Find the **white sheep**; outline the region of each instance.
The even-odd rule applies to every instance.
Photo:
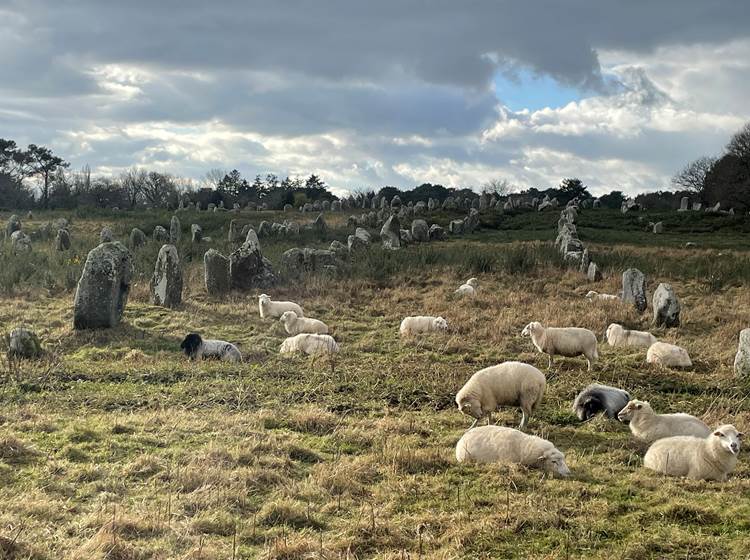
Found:
[[[463,284],[459,288],[454,291],[454,294],[461,297],[468,296],[475,296],[478,288],[478,282],[477,278],[470,278]]]
[[[294,311],[285,311],[280,318],[280,322],[284,324],[285,329],[287,333],[294,336],[301,333],[322,334],[328,334],[328,326],[320,320],[310,318],[298,317]]]
[[[420,333],[424,333],[432,331],[447,331],[448,326],[446,321],[443,317],[423,316],[408,316],[401,321],[400,328],[400,336],[409,336]]]
[[[731,425],[722,425],[707,437],[679,436],[660,439],[651,445],[644,458],[644,466],[652,470],[673,476],[680,476],[700,480],[726,481],[728,475],[735,468],[744,434]]]
[[[662,414],[656,414],[647,401],[631,400],[618,414],[618,420],[623,421],[629,421],[629,427],[632,434],[638,439],[650,443],[659,439],[675,436],[685,436],[706,437],[711,431],[709,427],[697,417],[684,413]]]
[[[285,339],[280,348],[280,354],[287,354],[301,352],[310,355],[314,355],[334,354],[339,352],[339,347],[335,340],[330,335],[324,334],[314,334],[302,333]]]
[[[464,414],[475,418],[472,428],[486,415],[488,419],[488,425],[492,420],[492,413],[500,406],[519,406],[523,414],[519,429],[524,429],[531,415],[541,402],[546,386],[545,375],[532,365],[514,361],[509,361],[477,371],[464,385],[457,394],[455,400],[460,411]]]
[[[265,294],[261,294],[258,301],[260,318],[273,317],[280,317],[285,311],[294,311],[298,317],[305,317],[302,308],[296,303],[288,301],[272,301],[270,297]]]
[[[491,425],[479,427],[468,431],[461,437],[456,446],[456,457],[458,462],[520,464],[528,467],[541,468],[550,473],[569,477],[570,471],[565,462],[564,454],[560,451],[549,441],[536,436],[526,434],[516,429]]]
[[[548,369],[552,366],[553,355],[558,355],[570,357],[585,355],[588,365],[588,370],[591,371],[593,363],[598,359],[597,340],[593,332],[587,329],[572,327],[562,328],[544,327],[540,322],[530,322],[522,331],[521,336],[530,336],[534,345],[539,352],[547,354],[549,358]]]
[[[590,300],[599,299],[597,300],[612,301],[620,301],[620,297],[616,295],[608,294],[603,294],[592,290],[587,293],[585,297]]]
[[[657,342],[657,338],[649,332],[632,330],[625,329],[623,326],[616,323],[612,323],[607,328],[605,336],[609,345],[615,347],[631,346],[642,347],[649,347]]]
[[[648,348],[646,362],[660,364],[667,367],[691,367],[692,363],[688,353],[684,348],[674,345],[662,342],[656,342]]]

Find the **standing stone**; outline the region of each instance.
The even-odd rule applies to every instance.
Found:
[[[654,234],[662,234],[664,230],[663,222],[658,222],[654,224],[653,223],[653,228],[652,230]]]
[[[337,258],[344,260],[348,255],[348,246],[337,240],[333,240],[330,246],[329,250],[335,254]]]
[[[224,295],[228,293],[230,288],[230,260],[226,257],[214,249],[210,249],[204,255],[204,284],[208,295],[212,297],[216,297]]]
[[[660,283],[653,295],[653,325],[657,327],[664,327],[669,328],[680,326],[680,314],[681,308],[680,303],[671,285],[666,283]]]
[[[431,197],[428,199],[427,208],[429,212],[434,211],[438,205],[439,204],[438,200],[435,199]]]
[[[693,212],[694,211],[700,211],[702,208],[702,203],[700,202],[694,202],[692,205]]]
[[[191,242],[195,244],[201,242],[203,238],[203,234],[202,227],[197,224],[191,224]]]
[[[100,231],[100,242],[103,243],[114,242],[114,236],[112,231],[110,227],[106,226]]]
[[[229,225],[228,240],[231,244],[242,240],[242,228],[241,228],[238,220],[232,219]]]
[[[412,221],[411,228],[411,234],[414,241],[419,242],[429,242],[429,227],[426,221],[422,219],[417,219]]]
[[[8,337],[8,351],[9,355],[19,358],[26,359],[35,359],[43,356],[43,350],[38,337],[35,333],[25,328],[17,327],[12,330]]]
[[[593,282],[597,282],[602,280],[602,274],[600,270],[595,262],[590,262],[588,267],[587,276],[588,281]]]
[[[6,227],[6,237],[10,238],[12,234],[16,231],[20,231],[22,227],[21,221],[19,217],[15,214],[9,217]]]
[[[31,252],[32,249],[31,238],[22,231],[21,230],[17,230],[12,233],[10,237],[11,243],[11,250],[13,254],[26,253]]]
[[[183,279],[179,261],[179,256],[176,247],[170,244],[166,244],[161,247],[158,255],[153,276],[150,284],[152,302],[156,305],[171,308],[177,307],[181,302],[183,283]]]
[[[230,255],[230,282],[233,289],[248,290],[256,288],[266,288],[276,283],[277,279],[271,267],[271,263],[262,256],[257,234],[251,229],[244,244]]]
[[[449,224],[449,231],[451,234],[458,235],[463,233],[464,229],[464,220],[451,220]]]
[[[444,228],[436,224],[432,224],[429,229],[428,237],[430,241],[437,241],[445,239],[445,232]]]
[[[401,199],[399,195],[394,195],[394,196],[391,200],[390,205],[392,209],[397,209],[401,208],[402,204],[402,203]]]
[[[385,222],[380,233],[382,243],[384,248],[395,250],[401,248],[400,233],[400,223],[398,217],[392,214]]]
[[[471,233],[475,231],[479,226],[479,212],[476,208],[471,208],[468,215],[464,220],[464,231],[467,233]]]
[[[175,246],[179,243],[181,235],[181,225],[180,221],[176,216],[172,216],[170,223],[170,227],[169,236],[170,244]]]
[[[293,206],[290,204],[285,204],[283,208],[283,210],[285,213],[292,212],[293,210]]]
[[[598,199],[594,199],[593,204],[594,205],[592,205],[594,209],[598,209],[601,208],[601,203],[600,199],[596,198]]]
[[[166,243],[169,239],[169,235],[167,231],[163,226],[157,225],[154,229],[153,236],[153,240],[160,243]]]
[[[331,211],[336,212],[340,212],[342,209],[342,202],[338,200],[334,200],[336,201],[331,202]]]
[[[734,362],[734,372],[737,377],[747,378],[750,377],[750,328],[746,328],[740,332],[738,350]]]
[[[55,246],[57,251],[65,251],[69,250],[71,245],[70,236],[68,230],[64,229],[59,229],[55,239]]]
[[[109,328],[116,326],[120,321],[127,302],[133,270],[130,251],[120,242],[106,242],[89,251],[76,291],[74,303],[74,329]]]
[[[591,261],[590,258],[589,251],[586,247],[582,253],[580,267],[579,271],[584,274],[587,274],[589,266]]]
[[[490,197],[488,193],[484,192],[480,195],[479,200],[479,204],[478,208],[480,211],[488,209],[490,205]]]
[[[322,214],[319,214],[315,220],[312,224],[312,229],[317,232],[323,235],[327,230],[327,226]]]
[[[323,211],[330,211],[331,207],[330,201],[328,200],[324,200],[321,205]]]
[[[626,303],[631,303],[639,313],[643,313],[647,307],[645,277],[642,272],[634,268],[626,270],[623,274],[622,285],[623,286],[622,295],[622,301]]]
[[[347,243],[349,254],[359,252],[366,250],[370,243],[364,241],[362,238],[355,235],[349,235],[347,239]]]
[[[681,202],[680,207],[678,211],[683,212],[690,210],[689,206],[690,202],[688,196],[687,198],[686,196],[681,198]]]
[[[262,220],[258,227],[257,236],[260,237],[266,237],[270,235],[271,231],[271,225],[268,221]]]
[[[133,250],[145,244],[146,242],[146,236],[144,232],[138,228],[132,228],[129,238],[130,240],[130,245]]]

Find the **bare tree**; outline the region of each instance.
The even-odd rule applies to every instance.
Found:
[[[690,163],[672,178],[672,184],[679,188],[699,193],[703,191],[706,178],[717,162],[715,157],[704,156]]]
[[[481,188],[483,193],[484,192],[492,194],[493,193],[500,197],[508,195],[513,190],[513,186],[505,179],[494,178],[496,179],[491,179],[482,184]]]
[[[121,174],[120,181],[123,190],[127,198],[130,208],[134,208],[142,198],[143,192],[147,179],[147,173],[145,170],[134,167]]]
[[[726,148],[727,153],[735,156],[744,162],[750,163],[750,122],[748,122],[737,132],[732,137]]]
[[[204,184],[208,187],[212,188],[216,190],[223,179],[227,175],[227,171],[219,168],[213,168],[206,173],[203,180]]]

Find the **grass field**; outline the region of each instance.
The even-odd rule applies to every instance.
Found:
[[[156,224],[168,225],[169,214],[103,214],[73,217],[71,253],[55,254],[49,241],[37,240],[31,258],[11,256],[5,243],[0,256],[0,333],[24,324],[38,332],[50,354],[42,363],[24,362],[12,376],[6,361],[0,367],[0,558],[25,559],[439,558],[652,558],[729,559],[750,557],[750,468],[745,451],[728,483],[709,483],[664,478],[640,467],[645,447],[632,439],[627,426],[599,419],[580,425],[569,409],[576,392],[594,380],[623,387],[661,412],[690,412],[712,424],[730,423],[750,429],[749,382],[736,379],[731,369],[740,329],[750,326],[748,218],[674,213],[643,217],[591,211],[580,214],[579,232],[606,276],[597,286],[587,284],[578,273],[560,268],[552,243],[558,214],[487,215],[481,233],[386,254],[378,247],[333,278],[310,277],[273,289],[272,296],[301,302],[307,314],[329,323],[341,349],[333,371],[327,361],[277,355],[284,333],[279,322],[259,319],[255,294],[236,293],[221,302],[207,298],[202,287],[202,253],[210,245],[227,253],[228,214],[182,214],[183,239],[195,221],[215,240],[199,250],[181,243],[186,280],[183,307],[171,311],[149,304],[148,285],[158,247],[152,241],[135,256],[137,274],[122,324],[111,331],[73,331],[72,300],[82,262],[106,223],[121,240],[136,224],[150,234]],[[539,471],[501,466],[456,465],[453,446],[472,421],[455,410],[454,394],[475,370],[509,359],[526,361],[546,371],[546,361],[519,332],[528,321],[592,328],[600,337],[610,321],[648,330],[650,311],[641,316],[622,304],[590,304],[582,296],[590,289],[616,294],[623,269],[636,265],[646,274],[650,293],[661,280],[671,282],[683,303],[682,328],[653,333],[688,348],[695,366],[685,372],[646,365],[645,352],[600,346],[600,363],[588,374],[583,359],[556,359],[542,407],[529,424],[529,432],[548,438],[564,451],[573,477],[553,480]],[[247,359],[244,364],[190,363],[178,353],[181,338],[191,330],[238,343]],[[403,315],[440,314],[449,321],[450,333],[402,343],[397,330]],[[344,214],[329,218],[331,229],[322,239],[306,233],[302,245],[321,246],[346,237]],[[451,291],[469,275],[479,277],[481,292],[473,301],[453,301]],[[301,242],[262,239],[264,252],[276,264],[282,251]],[[521,415],[505,408],[496,418],[501,425],[516,426]],[[646,223],[663,219],[667,227],[663,237],[646,233]],[[28,231],[59,215],[50,212],[23,224]],[[258,214],[240,216],[257,226]],[[700,244],[697,249],[684,249],[685,240]]]

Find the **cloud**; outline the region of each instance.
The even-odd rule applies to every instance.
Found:
[[[726,1],[719,10],[699,0],[670,0],[647,4],[615,0],[555,2],[480,1],[467,5],[446,0],[387,0],[369,3],[338,0],[271,2],[172,0],[111,3],[95,1],[12,0],[0,3],[0,131],[20,142],[50,145],[77,166],[88,163],[97,171],[114,173],[135,164],[197,178],[213,167],[238,168],[244,173],[319,174],[336,188],[390,185],[408,187],[426,180],[456,186],[475,186],[498,175],[528,186],[548,186],[568,175],[578,175],[598,191],[615,186],[632,192],[664,186],[675,169],[699,155],[718,152],[732,132],[750,117],[744,94],[750,85],[750,41],[747,37],[747,10],[745,1]],[[513,111],[499,101],[492,87],[498,72],[511,76],[521,73],[541,74],[580,91],[580,99],[560,107]]]

